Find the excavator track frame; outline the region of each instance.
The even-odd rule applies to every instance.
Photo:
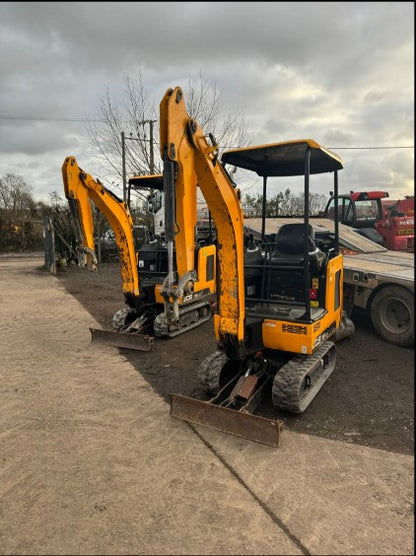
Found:
[[[161,313],[155,318],[154,327],[156,337],[161,338],[173,338],[199,326],[210,319],[212,315],[212,304],[206,301],[199,301],[201,302],[189,303],[180,306],[178,329],[169,330],[170,324],[166,322],[166,317],[165,313]],[[188,324],[183,320],[183,317],[195,311],[197,311],[198,315],[198,319],[195,321]]]

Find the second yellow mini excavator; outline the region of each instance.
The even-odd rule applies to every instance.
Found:
[[[92,340],[120,347],[144,351],[150,351],[155,336],[161,338],[172,338],[206,322],[212,316],[212,305],[215,299],[216,247],[212,244],[200,246],[195,242],[196,212],[196,177],[191,175],[187,176],[186,188],[178,184],[177,199],[181,209],[176,211],[175,222],[171,219],[173,198],[166,196],[166,205],[168,209],[168,245],[153,242],[144,246],[138,252],[134,245],[133,223],[128,204],[120,199],[99,181],[81,169],[74,156],[67,156],[63,164],[62,171],[65,194],[73,219],[83,264],[90,270],[98,268],[95,250],[92,202],[107,219],[113,231],[119,252],[122,286],[126,306],[115,314],[113,320],[114,330],[91,329]],[[162,189],[165,178],[159,174],[130,178],[135,187]]]

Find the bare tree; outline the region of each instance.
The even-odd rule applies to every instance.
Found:
[[[144,80],[139,67],[133,76],[124,76],[123,80],[124,84],[120,101],[113,100],[109,89],[100,101],[101,122],[99,123],[91,119],[87,120],[86,128],[90,143],[97,154],[102,169],[101,176],[109,175],[122,179],[122,131],[125,138],[124,145],[126,172],[127,176],[149,174],[162,172],[162,166],[159,150],[159,103],[161,98],[154,101],[148,98]],[[222,103],[221,96],[215,82],[209,82],[201,72],[195,77],[189,77],[184,89],[185,101],[189,115],[198,121],[202,128],[213,135],[220,147],[243,146],[247,141],[244,114],[226,109]]]
[[[9,212],[16,212],[20,213],[23,211],[29,212],[33,209],[35,204],[31,192],[30,186],[24,181],[22,177],[17,175],[8,173],[2,178],[0,178],[0,208]]]
[[[36,213],[36,204],[31,193],[31,189],[21,176],[9,173],[0,179],[0,249],[9,250],[11,251],[25,249],[32,247],[34,243],[34,228]]]
[[[327,199],[326,195],[317,193],[309,193],[309,214],[313,216],[318,216],[325,206]],[[304,215],[304,209],[305,197],[303,192],[298,195],[290,198],[289,207],[288,206],[289,212],[287,213],[291,216]]]

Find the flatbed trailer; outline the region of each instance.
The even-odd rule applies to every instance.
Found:
[[[344,308],[350,317],[354,308],[365,311],[378,335],[387,342],[400,346],[414,346],[414,253],[389,250],[353,231],[350,227],[339,223],[339,235],[340,247],[344,254]],[[290,217],[267,218],[265,231],[266,237],[275,234],[281,225],[291,222],[301,222],[300,218]],[[317,235],[334,232],[334,224],[333,220],[317,217],[309,217]],[[247,232],[259,237],[261,233],[261,218],[245,218],[245,227]]]

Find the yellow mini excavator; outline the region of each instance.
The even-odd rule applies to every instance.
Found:
[[[150,351],[155,337],[171,338],[201,324],[209,319],[212,313],[212,304],[215,299],[216,245],[199,246],[195,241],[196,209],[196,186],[195,176],[188,176],[187,189],[183,187],[178,198],[181,208],[173,221],[172,199],[167,195],[169,214],[168,226],[170,231],[168,246],[156,241],[145,245],[137,252],[134,244],[133,223],[128,204],[120,199],[100,182],[82,170],[73,156],[68,156],[63,163],[62,171],[65,194],[68,201],[84,263],[91,270],[97,269],[91,201],[107,219],[114,233],[120,259],[123,292],[126,306],[115,314],[113,320],[114,331],[91,329],[93,341],[136,350]],[[146,187],[162,189],[165,178],[161,175],[137,176],[129,180],[135,187]],[[175,234],[180,240],[174,248]]]
[[[309,188],[311,175],[328,172],[334,175],[333,191],[338,195],[338,171],[344,167],[340,158],[311,139],[305,139],[227,151],[219,161],[217,147],[211,135],[209,141],[196,121],[188,117],[181,88],[167,90],[160,106],[160,131],[165,191],[174,199],[186,185],[189,177],[195,174],[214,221],[217,233],[217,302],[214,323],[217,350],[202,361],[198,374],[201,385],[212,396],[207,402],[175,394],[171,394],[171,416],[273,446],[279,445],[282,421],[265,419],[253,413],[266,388],[271,388],[274,406],[289,412],[301,413],[307,408],[335,368],[336,357],[335,342],[343,324],[343,259],[338,248],[338,223],[335,224],[335,234],[321,234],[309,223]],[[265,203],[268,177],[302,176],[304,185],[304,223],[283,225],[271,238],[265,235]],[[245,242],[243,214],[240,203],[240,193],[225,168],[225,163],[253,171],[263,178],[263,221],[261,242]]]

